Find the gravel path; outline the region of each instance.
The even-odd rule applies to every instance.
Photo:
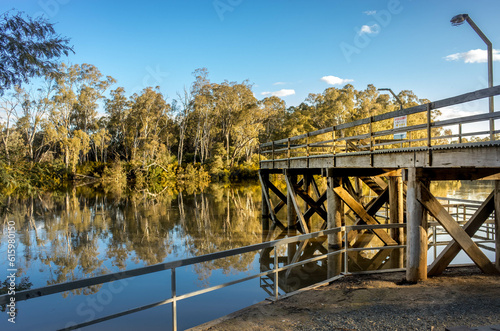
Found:
[[[351,276],[343,278],[329,285],[306,291],[274,303],[260,303],[220,320],[200,326],[197,330],[375,330],[443,330],[447,327],[456,326],[479,326],[500,324],[500,276],[485,276],[476,268],[454,268],[448,270],[442,275],[414,285],[400,285],[405,273]]]

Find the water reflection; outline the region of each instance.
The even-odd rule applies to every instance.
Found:
[[[6,234],[6,224],[12,220],[16,225],[18,245],[17,250],[18,279],[24,279],[24,287],[38,287],[90,277],[106,273],[216,252],[262,242],[261,215],[261,191],[258,183],[248,183],[243,185],[226,186],[217,184],[209,186],[202,191],[188,190],[180,191],[168,190],[157,196],[144,192],[133,192],[125,194],[122,190],[99,190],[87,187],[76,187],[69,191],[42,194],[30,196],[3,197],[0,202],[1,231]],[[179,280],[180,293],[186,293],[204,287],[214,285],[215,279],[223,283],[234,278],[242,278],[241,273],[257,274],[259,269],[263,272],[274,268],[274,250],[264,250],[198,264],[188,268]],[[326,258],[300,264],[278,273],[278,282],[280,294],[288,293],[333,277],[344,271],[345,256],[341,253]],[[404,267],[404,249],[369,250],[348,253],[347,268],[349,272],[398,268]],[[324,237],[278,247],[278,266],[282,267],[334,251]],[[436,182],[431,189],[436,196],[450,196],[468,199],[482,200],[492,191],[492,184],[487,182]],[[274,275],[260,278],[262,295],[274,296]],[[89,295],[100,291],[101,285],[72,291]],[[0,252],[6,257],[6,235],[0,238]],[[323,221],[313,219],[313,226],[319,229]],[[0,259],[0,267],[6,271],[6,259]],[[371,242],[374,235],[368,230],[365,237]],[[355,244],[350,242],[350,247],[359,248]],[[256,284],[252,287],[249,291],[255,291]],[[281,229],[277,229],[275,235],[279,235]]]
[[[220,251],[261,242],[259,213],[260,203],[260,187],[255,184],[226,187],[214,184],[202,192],[167,192],[159,196],[152,196],[146,193],[115,194],[80,186],[69,191],[23,197],[4,197],[1,229],[5,235],[7,222],[15,221],[18,241],[17,253],[18,277],[25,276],[37,287],[75,280],[121,270]],[[253,260],[253,256],[243,256],[198,265],[195,271],[200,281],[206,280],[214,269],[221,269],[228,273],[247,270]],[[6,252],[6,236],[1,236],[1,251]],[[96,287],[84,290],[86,294],[96,292]]]

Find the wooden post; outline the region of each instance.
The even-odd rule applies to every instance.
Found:
[[[405,222],[404,218],[405,218],[404,194],[404,185],[402,176],[397,176],[398,182],[398,215],[399,213],[398,219],[401,224]],[[398,267],[403,269],[405,259],[404,254],[404,250],[402,247],[399,251],[399,256]],[[401,244],[405,244],[405,236],[403,228],[399,228],[398,232],[399,236],[398,242]]]
[[[287,222],[288,232],[287,230],[288,237],[294,236],[297,234],[296,225],[297,217],[295,208],[291,200],[297,198],[291,196],[295,194],[293,187],[287,187]],[[290,264],[292,259],[296,252],[296,243],[288,244],[288,263]],[[291,174],[286,173],[285,176],[289,176],[289,181],[293,186],[297,181],[297,175]]]
[[[391,176],[389,179],[389,223],[396,224],[403,223],[402,207],[402,192],[400,195],[400,187],[401,177],[395,177]],[[404,249],[393,249],[390,256],[391,264],[394,268],[403,268],[404,262]],[[395,228],[391,230],[391,236],[398,244],[402,244],[404,240],[403,235],[403,228]]]
[[[494,196],[495,204],[495,244],[496,248],[495,263],[496,268],[500,270],[500,215],[500,180],[496,180],[495,183],[495,198]]]
[[[266,194],[264,192],[265,188],[263,186],[262,189],[262,200],[261,204],[262,208],[262,216],[261,220],[262,224],[262,241],[265,241],[268,235],[269,231],[270,222],[269,211]],[[267,181],[269,181],[269,173],[261,171],[260,169],[262,180]],[[269,195],[269,190],[268,193]]]
[[[342,218],[343,208],[342,201],[334,190],[335,187],[339,186],[339,179],[329,176],[327,178],[328,182],[327,189],[327,229],[329,229],[342,226]],[[341,273],[342,258],[341,254],[328,256],[328,278],[331,278]],[[336,251],[342,248],[342,234],[340,231],[336,233],[328,235],[328,251],[331,252]]]
[[[423,207],[418,200],[420,193],[420,181],[417,175],[416,168],[409,168],[407,171],[407,178],[408,182],[407,189],[407,254],[406,277],[407,281],[412,282],[422,281],[427,279],[427,233],[425,227],[425,212]]]
[[[311,180],[312,181],[313,180],[312,175],[307,172],[307,170],[305,170],[305,172],[303,176],[303,188],[304,192],[308,195],[310,195]],[[304,201],[304,213],[312,206],[307,203],[308,202]],[[309,229],[311,229],[311,222],[309,217],[307,218],[305,218],[305,220]]]
[[[399,204],[398,202],[399,198],[398,185],[398,181],[397,177],[389,177],[389,221],[393,224],[400,223],[399,218]],[[399,242],[399,229],[391,229],[391,235],[394,240]]]

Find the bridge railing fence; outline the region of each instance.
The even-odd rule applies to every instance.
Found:
[[[264,143],[259,146],[259,153],[262,157],[261,162],[269,162],[274,160],[283,159],[325,156],[347,153],[371,153],[388,149],[413,148],[431,148],[444,145],[449,145],[492,142],[499,140],[500,130],[494,130],[491,123],[500,118],[500,112],[477,114],[449,119],[438,119],[439,109],[500,95],[500,86],[495,86],[461,95],[400,110],[377,115],[347,123],[337,125],[291,137]],[[475,124],[479,131],[469,132],[464,130],[464,125]],[[394,119],[402,119],[408,125],[398,127]]]

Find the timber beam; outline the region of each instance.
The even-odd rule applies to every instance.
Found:
[[[430,180],[500,180],[500,168],[487,168],[465,167],[461,168],[417,168],[417,176],[423,178]]]
[[[351,210],[367,224],[374,225],[379,223],[370,215],[368,213],[359,202],[354,199],[343,187],[339,186],[334,188],[335,193],[348,205]],[[386,245],[397,245],[396,241],[391,238],[387,232],[382,229],[374,229],[373,231],[378,238]]]
[[[323,168],[322,171],[322,176],[325,177],[367,177],[390,176],[400,176],[401,174],[400,169],[394,168]]]
[[[469,220],[463,227],[463,231],[470,237],[474,236],[474,235],[488,217],[490,216],[494,209],[494,191],[488,197],[476,211]],[[460,245],[453,239],[434,261],[429,268],[428,276],[436,276],[442,273],[460,251]]]
[[[472,240],[470,236],[456,222],[453,218],[430,192],[427,188],[420,184],[420,194],[417,198],[426,210],[445,228],[448,233],[458,244],[474,262],[482,271],[488,274],[498,274],[499,272],[486,256]]]

